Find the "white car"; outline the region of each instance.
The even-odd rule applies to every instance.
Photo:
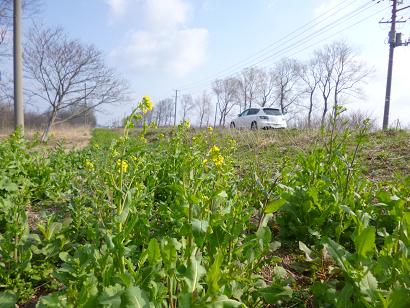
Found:
[[[287,128],[287,124],[282,113],[279,109],[271,108],[251,108],[246,110],[239,114],[237,118],[233,119],[230,124],[230,128],[240,128],[261,129],[278,128],[282,129]]]

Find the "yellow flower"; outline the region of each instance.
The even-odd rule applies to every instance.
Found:
[[[138,105],[138,107],[142,112],[142,113],[146,114],[147,112],[152,110],[153,108],[153,104],[149,96],[145,96],[142,99],[142,103],[141,101]]]
[[[213,127],[209,126],[208,129],[208,130],[211,134],[213,131]]]
[[[185,120],[183,123],[183,126],[186,128],[190,128],[190,121],[189,120]]]
[[[204,165],[206,165],[208,163],[208,159],[204,159],[202,163]]]
[[[128,170],[128,162],[125,160],[117,160],[117,167],[120,172],[126,173]]]
[[[223,166],[222,165],[224,161],[224,159],[222,155],[217,155],[219,156],[216,156],[212,159],[215,164],[216,168],[217,167]]]
[[[137,161],[137,157],[133,155],[132,154],[131,158],[133,161]]]
[[[94,166],[92,162],[88,160],[86,160],[85,164],[85,168],[88,170],[93,170],[94,168]]]
[[[217,146],[215,145],[211,148],[210,153],[212,154],[216,154],[220,152],[220,148]]]

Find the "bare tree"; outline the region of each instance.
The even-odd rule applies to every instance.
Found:
[[[154,111],[153,119],[154,118],[156,119],[155,120],[158,126],[165,126],[170,125],[174,115],[173,112],[174,103],[173,99],[169,98],[161,100],[155,105],[153,112]]]
[[[311,129],[312,121],[312,115],[314,107],[314,100],[315,94],[321,80],[321,78],[318,67],[318,61],[315,59],[311,59],[308,63],[302,66],[300,72],[300,77],[304,86],[303,92],[309,96],[308,114],[307,121],[307,127]]]
[[[268,107],[274,104],[274,99],[275,76],[275,72],[271,69],[269,70],[260,70],[260,72],[258,75],[257,84],[257,88],[258,96],[260,103],[261,107]]]
[[[6,40],[7,34],[10,30],[12,26],[13,20],[13,0],[0,0],[0,47],[5,47],[3,46],[7,44]],[[42,0],[23,0],[22,3],[23,16],[26,18],[31,17],[39,12],[42,6]],[[0,53],[0,56],[5,54],[4,53]]]
[[[205,122],[207,126],[208,125],[211,112],[211,98],[209,94],[205,91],[204,90],[203,94],[195,99],[195,105],[198,111],[199,119],[199,126],[202,127]]]
[[[276,63],[273,69],[273,73],[275,76],[275,95],[276,101],[280,108],[282,113],[286,113],[291,109],[292,105],[296,103],[300,96],[300,92],[297,87],[300,80],[300,70],[301,66],[295,59],[284,58],[280,62]]]
[[[29,33],[24,55],[25,70],[32,86],[28,90],[31,96],[48,104],[50,109],[48,121],[41,139],[45,141],[51,128],[55,124],[64,122],[83,113],[102,105],[124,102],[127,88],[124,82],[118,79],[113,71],[106,66],[103,59],[102,53],[93,46],[83,44],[77,40],[69,39],[61,28],[44,28],[36,26]],[[77,108],[75,113],[64,119],[58,118],[60,112],[86,102],[85,108]]]
[[[330,98],[333,93],[334,111],[340,103],[339,100],[341,95],[356,97],[362,94],[361,86],[371,74],[372,70],[367,68],[364,62],[359,60],[357,55],[347,43],[343,41],[336,41],[320,50],[316,50],[314,54],[315,61],[317,62],[317,72],[320,78],[318,85],[323,101],[323,111],[321,121],[322,127],[325,121],[326,115],[329,109]]]
[[[357,98],[362,95],[362,90],[361,86],[372,73],[372,69],[369,69],[364,62],[358,59],[357,55],[349,45],[344,41],[334,42],[330,47],[330,49],[335,59],[335,64],[333,73],[331,77],[334,84],[334,111],[339,104],[340,104],[339,99],[341,95]],[[336,116],[336,111],[333,115]]]
[[[239,76],[237,85],[239,90],[238,91],[238,97],[241,97],[238,101],[240,109],[243,110],[252,107],[252,103],[257,99],[258,83],[261,73],[262,75],[262,70],[254,67],[250,67],[243,70],[240,77]]]
[[[218,107],[220,116],[219,122],[219,126],[225,126],[226,121],[226,117],[228,116],[232,109],[238,101],[238,85],[239,81],[234,78],[227,78],[222,80],[215,80],[212,87],[214,92],[217,96],[219,101]]]
[[[182,111],[183,118],[182,116],[182,122],[185,122],[189,114],[192,110],[194,107],[194,103],[192,95],[188,94],[186,94],[181,97]]]

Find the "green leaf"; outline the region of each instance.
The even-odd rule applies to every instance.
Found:
[[[221,272],[220,268],[222,263],[223,257],[223,253],[219,250],[216,255],[214,262],[207,272],[206,281],[209,289],[208,289],[211,293],[219,291],[220,288],[218,283],[222,275]]]
[[[148,297],[146,293],[138,287],[131,287],[127,289],[126,289],[122,295],[121,296],[121,307],[128,308],[145,308],[145,307],[149,308],[150,306]]]
[[[388,308],[405,308],[410,307],[410,293],[408,289],[400,288],[398,289],[394,289],[391,293],[388,298]]]
[[[208,229],[209,223],[207,220],[203,220],[193,219],[191,225],[192,223],[192,232],[194,236],[195,242],[199,248],[200,247],[204,244],[206,234]]]
[[[285,298],[291,298],[293,293],[292,289],[290,287],[286,286],[281,286],[273,284],[274,285],[272,285],[268,287],[259,289],[256,291],[257,295],[263,297],[264,300],[269,304],[274,304],[281,300]]]
[[[62,295],[55,294],[51,294],[46,296],[41,297],[39,301],[36,306],[37,308],[41,308],[60,307],[65,307],[67,304],[67,300],[66,296]],[[0,307],[4,308],[1,305],[0,306]]]
[[[341,267],[343,271],[348,272],[350,271],[351,267],[350,263],[349,263],[348,259],[350,256],[350,254],[345,248],[334,241],[330,239],[328,239],[324,241],[324,245],[326,249],[337,264]]]
[[[365,295],[365,299],[370,302],[375,302],[379,299],[377,290],[378,284],[377,280],[370,271],[369,269],[367,272],[361,280],[359,284],[360,289],[361,293]]]
[[[170,270],[175,269],[177,256],[177,252],[175,244],[173,240],[171,239],[167,239],[162,241],[162,246],[161,253],[163,262],[167,270]]]
[[[299,249],[303,251],[305,254],[307,262],[308,261],[312,261],[314,259],[310,256],[311,252],[311,251],[303,242],[299,241]]]
[[[355,242],[356,250],[357,254],[362,257],[366,257],[368,253],[373,252],[375,247],[375,228],[372,226],[365,228],[358,236],[357,235],[354,241]]]
[[[14,308],[17,300],[17,298],[15,294],[7,293],[0,293],[0,308]]]
[[[267,205],[264,212],[266,213],[264,214],[269,214],[277,212],[286,202],[286,200],[284,199],[279,199],[271,202]]]
[[[205,268],[201,265],[200,260],[194,257],[196,256],[191,256],[189,265],[185,274],[183,278],[186,283],[188,289],[187,292],[192,293],[198,288],[199,283],[200,279],[204,276],[206,272]]]
[[[155,239],[151,239],[148,245],[148,260],[151,265],[153,265],[157,263],[157,262],[161,260],[161,253],[159,244],[157,240]]]
[[[228,308],[247,307],[242,303],[240,302],[229,298],[225,296],[220,296],[219,298],[206,306],[206,307],[211,308]]]

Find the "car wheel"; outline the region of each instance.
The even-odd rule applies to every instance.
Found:
[[[258,129],[257,124],[254,120],[251,124],[251,130],[257,130]]]
[[[233,129],[235,128],[235,123],[233,122],[230,123],[230,128]]]

